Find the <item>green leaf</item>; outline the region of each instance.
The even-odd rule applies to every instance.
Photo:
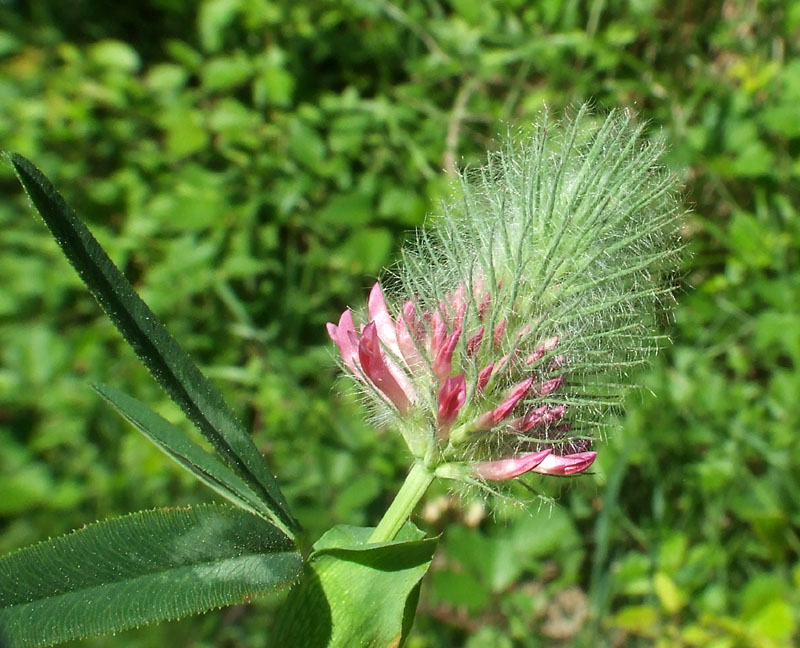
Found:
[[[394,246],[394,240],[391,233],[387,229],[381,228],[362,228],[355,229],[341,246],[333,251],[331,255],[331,262],[333,266],[345,268],[349,271],[357,271],[364,274],[377,273],[389,258]]]
[[[203,114],[193,107],[177,104],[165,109],[158,118],[158,124],[166,133],[166,148],[169,153],[177,157],[183,157],[191,155],[203,149],[208,145],[209,135]]]
[[[373,217],[373,208],[371,196],[355,192],[348,194],[336,195],[323,207],[317,212],[317,218],[323,223],[331,225],[353,227],[367,225]]]
[[[99,66],[111,69],[115,69],[130,74],[134,73],[141,67],[141,60],[136,50],[127,43],[121,41],[110,39],[106,39],[96,43],[89,48],[89,55],[92,61]]]
[[[50,182],[33,164],[18,154],[11,154],[10,159],[24,188],[67,257],[106,313],[155,378],[229,464],[265,503],[274,522],[289,534],[299,529],[299,525],[289,512],[288,507],[275,479],[251,438],[218,391],[207,379],[144,302]]]
[[[682,591],[671,577],[664,572],[658,571],[653,578],[653,588],[663,608],[671,615],[677,614],[686,603],[686,594]]]
[[[247,81],[253,75],[253,67],[251,61],[241,53],[234,56],[216,58],[209,61],[202,70],[202,81],[205,89],[212,92],[230,90]]]
[[[297,579],[302,569],[302,559],[287,536],[263,519],[231,507],[203,504],[193,508],[144,511],[88,526],[76,532],[20,550],[0,559],[0,647],[15,648],[41,646],[97,634],[106,634],[158,621],[172,619],[243,601],[261,594],[279,590]]]
[[[93,388],[102,397],[121,415],[177,463],[190,472],[208,486],[238,506],[262,517],[269,517],[264,505],[242,479],[221,462],[187,437],[170,423],[139,401],[109,386],[98,385]]]
[[[221,48],[224,42],[224,34],[225,30],[235,18],[241,4],[240,0],[207,0],[200,5],[197,24],[201,43],[207,51],[215,52]]]
[[[640,634],[646,637],[653,637],[656,633],[659,626],[659,615],[657,610],[653,606],[647,605],[628,605],[615,614],[609,621],[609,625],[614,628],[618,628],[633,633]]]
[[[365,544],[374,529],[342,525],[329,530],[314,546],[315,550],[305,567],[302,581],[290,594],[277,623],[275,645],[284,648],[332,648],[357,646],[367,648],[399,647],[404,643],[414,619],[421,580],[429,566],[437,543],[437,539],[423,539],[422,533],[408,522],[398,535],[398,542]]]
[[[491,593],[485,585],[471,572],[463,571],[438,571],[432,574],[431,585],[432,603],[465,610],[468,613],[477,615],[485,609],[490,600]]]

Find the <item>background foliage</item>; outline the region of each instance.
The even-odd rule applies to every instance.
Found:
[[[333,523],[374,524],[403,476],[408,457],[390,432],[366,428],[351,394],[338,392],[324,323],[363,298],[373,275],[394,258],[403,240],[449,191],[446,170],[480,161],[507,124],[529,124],[544,104],[557,110],[591,98],[600,109],[621,105],[636,108],[673,142],[668,163],[687,178],[687,240],[693,250],[672,331],[674,345],[637,378],[648,388],[635,395],[619,430],[602,449],[594,475],[548,488],[556,506],[489,510],[476,501],[459,502],[443,490],[433,494],[419,521],[435,534],[448,527],[423,590],[411,648],[442,646],[790,646],[797,642],[800,617],[800,398],[800,223],[797,212],[800,171],[800,1],[732,0],[726,2],[458,0],[371,1],[155,0],[135,4],[8,0],[0,5],[0,146],[32,158],[62,190],[146,299],[243,413],[313,540]],[[125,424],[87,387],[91,382],[108,382],[146,401],[173,422],[182,419],[103,317],[26,204],[8,166],[0,168],[0,547],[3,552],[112,514],[204,500],[205,493]],[[273,600],[118,635],[114,645],[261,646],[269,638]]]

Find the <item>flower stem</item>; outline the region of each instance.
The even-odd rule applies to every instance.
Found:
[[[409,517],[416,505],[422,497],[433,480],[434,476],[421,462],[416,462],[413,466],[400,490],[369,539],[367,543],[387,542],[392,541]]]

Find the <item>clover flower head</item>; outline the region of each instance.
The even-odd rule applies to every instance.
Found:
[[[564,126],[550,123],[546,114],[527,139],[510,142],[504,151],[494,154],[483,168],[463,174],[459,196],[443,206],[441,217],[404,254],[389,283],[373,285],[365,311],[355,313],[349,309],[327,331],[338,347],[345,370],[371,397],[376,408],[393,416],[413,455],[444,477],[469,480],[507,480],[532,472],[559,476],[579,474],[591,466],[597,454],[589,448],[602,435],[605,412],[620,402],[624,374],[658,347],[661,338],[653,332],[655,315],[670,290],[669,277],[680,252],[678,229],[680,214],[675,179],[660,168],[661,143],[646,140],[628,112],[614,112],[597,121],[585,107]]]

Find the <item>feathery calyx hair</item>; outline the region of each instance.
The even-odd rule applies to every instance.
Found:
[[[615,111],[598,120],[583,106],[574,118],[557,125],[545,113],[530,136],[510,141],[482,167],[462,174],[460,195],[443,206],[442,215],[418,235],[384,285],[374,284],[365,313],[347,311],[327,330],[341,352],[344,369],[369,395],[377,412],[395,422],[414,456],[439,476],[465,481],[510,479],[528,472],[565,475],[580,473],[591,465],[596,455],[589,447],[602,433],[606,411],[620,402],[628,369],[644,361],[660,344],[655,318],[671,288],[670,279],[680,255],[679,226],[681,214],[676,179],[659,166],[663,145],[646,139],[628,111]]]

